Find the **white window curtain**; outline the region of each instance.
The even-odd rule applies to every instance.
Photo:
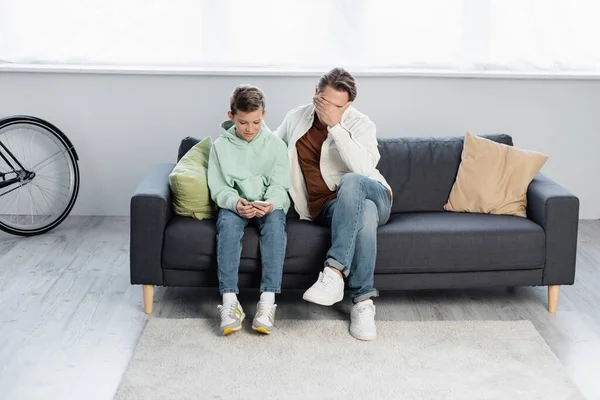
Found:
[[[415,69],[452,71],[583,72],[600,73],[600,0],[223,0],[0,0],[0,63],[37,64],[224,68],[322,69],[337,65],[365,69]]]

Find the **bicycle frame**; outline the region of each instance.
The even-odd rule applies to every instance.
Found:
[[[21,175],[25,175],[27,176],[31,175],[31,172],[26,170],[19,161],[0,140],[0,156],[7,164],[12,170],[6,173],[0,173],[0,178],[2,179],[0,182],[0,189],[10,186],[21,181]],[[20,170],[16,170],[12,163],[10,162],[8,156],[19,166]],[[9,174],[14,174],[17,176],[7,180],[5,176]],[[18,187],[1,194],[0,195],[2,196],[18,188]]]

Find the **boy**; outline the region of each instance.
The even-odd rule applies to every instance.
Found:
[[[276,307],[275,296],[280,290],[287,238],[285,228],[286,216],[290,203],[287,192],[290,187],[290,170],[286,146],[283,141],[275,136],[262,121],[266,114],[264,95],[259,88],[247,84],[236,87],[230,101],[229,120],[221,124],[221,137],[216,140],[211,150],[208,169],[208,183],[212,198],[218,207],[217,234],[217,254],[219,289],[224,302],[219,307],[221,318],[221,329],[224,335],[240,330],[245,314],[236,296],[239,292],[238,285],[238,274],[244,229],[252,219],[260,230],[260,246],[262,265],[261,293],[252,325],[254,330],[267,334],[272,332]]]

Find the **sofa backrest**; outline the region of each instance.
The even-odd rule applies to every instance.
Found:
[[[381,158],[377,167],[392,187],[394,195],[392,213],[441,211],[448,198],[459,167],[465,137],[430,137],[414,138],[378,139]],[[199,138],[187,137],[181,141],[178,151],[177,161],[192,147],[199,142]],[[480,136],[507,145],[514,145],[511,136],[503,134]],[[292,206],[287,216],[297,216]]]
[[[391,186],[394,194],[394,200],[392,208],[392,213],[443,211],[443,207],[447,200],[455,180],[461,159],[464,137],[413,137],[407,138],[378,139],[381,158],[378,165],[379,170]],[[480,135],[485,138],[508,145],[513,145],[511,136],[502,134],[496,135]]]
[[[201,139],[189,136],[188,136],[184,138],[183,138],[178,149],[177,162],[187,153],[190,149],[201,141]]]

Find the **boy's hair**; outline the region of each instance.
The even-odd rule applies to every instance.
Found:
[[[251,85],[244,84],[236,87],[230,99],[230,107],[231,113],[235,115],[237,111],[248,112],[252,112],[260,109],[265,110],[265,101],[264,94],[258,87]]]
[[[317,86],[319,92],[322,92],[327,85],[338,91],[347,93],[349,97],[349,101],[354,101],[357,95],[357,90],[354,77],[347,71],[344,68],[336,67],[320,77]]]

